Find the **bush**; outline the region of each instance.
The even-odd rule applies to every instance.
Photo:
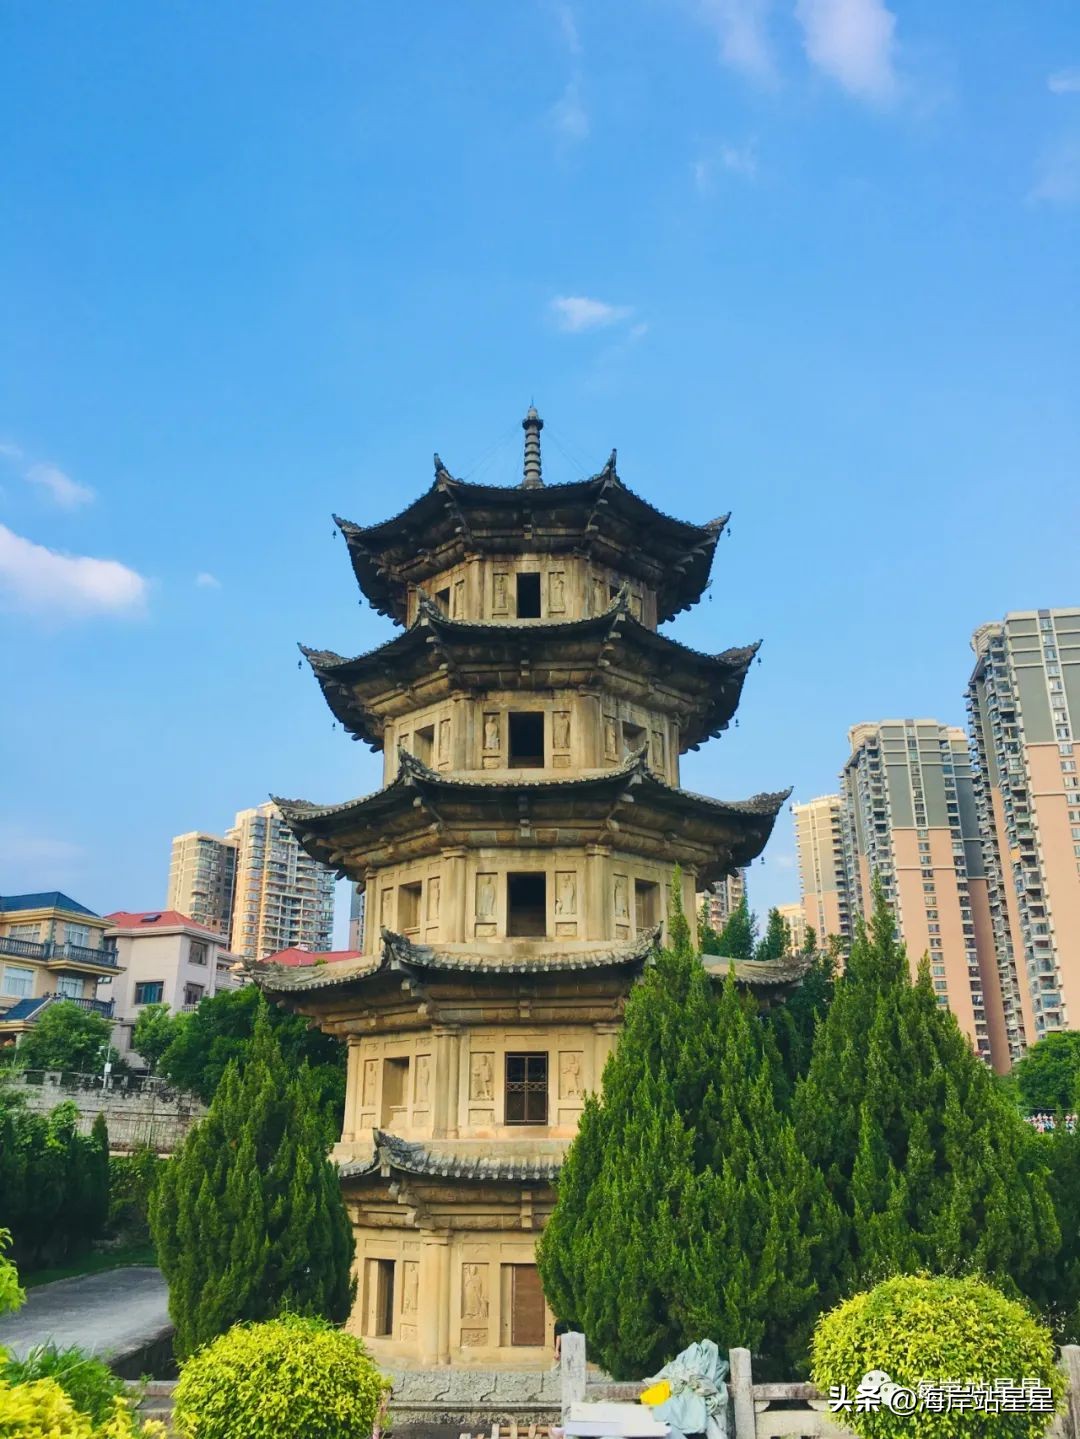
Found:
[[[374,1366],[361,1342],[321,1320],[290,1315],[263,1323],[237,1325],[184,1363],[174,1398],[174,1427],[186,1439],[278,1439],[302,1434],[307,1439],[359,1439],[370,1434],[389,1390],[389,1382]]]
[[[1032,1380],[1050,1387],[1058,1404],[1064,1392],[1064,1377],[1055,1365],[1052,1335],[1023,1307],[979,1279],[903,1276],[890,1279],[842,1303],[819,1320],[812,1343],[812,1377],[821,1391],[843,1384],[852,1397],[864,1376],[872,1371],[884,1371],[896,1385],[915,1389],[920,1382],[990,1384],[997,1379]],[[1045,1430],[1052,1416],[1042,1413],[929,1412],[919,1407],[909,1416],[884,1408],[841,1413],[840,1421],[863,1439],[959,1439],[992,1434],[997,1439],[1034,1439]]]
[[[150,1243],[149,1206],[161,1167],[165,1162],[152,1149],[140,1148],[129,1155],[115,1156],[109,1160],[109,1208],[107,1228],[110,1235],[132,1244]]]
[[[55,1381],[71,1401],[75,1409],[88,1418],[95,1427],[104,1425],[114,1412],[114,1400],[127,1392],[125,1382],[116,1376],[103,1361],[76,1347],[60,1349],[52,1343],[31,1350],[24,1359],[9,1359],[2,1371],[2,1377],[11,1384],[26,1384],[46,1379]]]
[[[0,1377],[0,1439],[165,1439],[166,1431],[158,1421],[137,1422],[123,1400],[118,1398],[113,1401],[109,1416],[101,1426],[94,1427],[88,1417],[78,1411],[63,1390],[54,1380],[46,1379],[13,1385]]]

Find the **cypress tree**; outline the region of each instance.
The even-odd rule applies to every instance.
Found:
[[[793,1109],[797,1130],[809,1158],[820,1167],[845,1219],[848,1243],[842,1283],[863,1286],[897,1272],[976,1270],[1015,1290],[1033,1277],[1041,1257],[1054,1252],[1061,1240],[1043,1174],[1024,1171],[1025,1128],[959,1030],[953,1016],[937,1004],[926,962],[912,984],[904,948],[897,941],[892,913],[878,887],[870,926],[861,926],[853,944],[848,969],[816,1031],[808,1075],[797,1087]]]
[[[790,927],[777,908],[773,907],[769,910],[765,934],[755,947],[754,958],[758,960],[779,960],[789,953],[791,941]]]
[[[754,957],[757,940],[757,919],[750,911],[745,894],[725,922],[719,935],[717,952],[726,958],[750,960]]]
[[[234,1061],[227,1067],[207,1115],[164,1169],[151,1203],[151,1224],[160,1264],[168,1282],[177,1353],[183,1357],[239,1320],[263,1320],[287,1310],[343,1322],[351,1308],[353,1240],[335,1169],[326,1157],[324,1116],[307,1065],[290,1071],[271,1030],[262,1000],[244,1065]]]

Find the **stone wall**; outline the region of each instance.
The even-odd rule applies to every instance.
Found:
[[[104,1112],[109,1131],[110,1147],[113,1152],[126,1152],[146,1145],[162,1155],[171,1154],[206,1111],[205,1107],[193,1096],[155,1084],[142,1084],[136,1088],[102,1088],[101,1081],[90,1076],[69,1075],[54,1071],[34,1072],[13,1079],[12,1088],[25,1098],[26,1108],[33,1112],[47,1113],[64,1101],[74,1101],[79,1111],[79,1131],[88,1135],[98,1114]]]

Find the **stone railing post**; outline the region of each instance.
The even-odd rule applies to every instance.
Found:
[[[561,1417],[565,1425],[570,1405],[584,1400],[586,1389],[586,1343],[584,1333],[569,1332],[561,1335],[560,1355]]]
[[[1061,1358],[1067,1381],[1067,1406],[1064,1413],[1066,1431],[1071,1439],[1080,1439],[1080,1345],[1064,1345],[1061,1351]]]
[[[756,1426],[751,1357],[750,1351],[745,1348],[732,1348],[729,1353],[730,1379],[733,1406],[735,1439],[756,1439]]]

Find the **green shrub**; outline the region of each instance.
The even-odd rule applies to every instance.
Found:
[[[13,1262],[4,1255],[3,1251],[11,1245],[11,1231],[0,1227],[0,1315],[19,1309],[25,1300],[25,1291],[19,1286],[18,1272]],[[0,1349],[0,1357],[4,1353]]]
[[[238,1325],[205,1347],[184,1364],[174,1398],[174,1427],[186,1439],[282,1439],[301,1434],[306,1439],[367,1439],[389,1391],[389,1382],[374,1366],[361,1342],[319,1319],[288,1315],[262,1323]]]
[[[54,1380],[69,1398],[77,1411],[87,1416],[95,1427],[104,1425],[113,1413],[115,1397],[125,1395],[126,1383],[116,1376],[103,1361],[76,1347],[60,1349],[52,1343],[31,1350],[23,1359],[9,1359],[3,1368],[2,1377],[12,1384],[23,1384],[45,1379]]]
[[[109,1208],[107,1228],[110,1235],[124,1239],[129,1245],[150,1243],[149,1205],[160,1170],[165,1162],[150,1148],[141,1148],[128,1155],[111,1157],[109,1163]]]
[[[158,1421],[148,1420],[139,1425],[122,1398],[113,1399],[108,1419],[95,1428],[87,1416],[79,1412],[59,1385],[51,1378],[13,1385],[0,1377],[0,1439],[166,1439],[166,1431]]]
[[[949,1381],[982,1385],[1003,1379],[1019,1382],[1026,1378],[1050,1387],[1058,1404],[1064,1392],[1064,1378],[1055,1363],[1052,1334],[1020,1305],[979,1279],[905,1276],[889,1279],[839,1305],[819,1320],[812,1341],[812,1379],[823,1392],[842,1384],[853,1397],[865,1374],[883,1370],[894,1384],[915,1390],[920,1382],[943,1384]],[[937,1413],[918,1407],[910,1415],[895,1413],[884,1406],[858,1413],[855,1409],[837,1414],[838,1421],[864,1439],[965,1439],[986,1435],[1001,1439],[1037,1439],[1050,1422],[1050,1413],[991,1413],[969,1410]]]

